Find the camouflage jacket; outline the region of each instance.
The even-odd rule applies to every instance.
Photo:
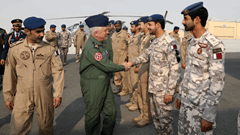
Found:
[[[58,44],[59,48],[63,47],[61,48],[66,48],[71,47],[71,43],[72,44],[70,32],[66,31],[61,31],[57,33],[58,40]]]
[[[161,37],[157,38],[154,39],[149,48],[147,48],[143,54],[142,54],[137,58],[133,60],[135,65],[138,64],[143,63],[150,62],[149,73],[149,87],[148,92],[155,94],[158,96],[162,96],[166,94],[171,95],[173,95],[175,90],[176,85],[180,74],[180,65],[178,61],[177,62],[177,57],[179,57],[179,53],[180,47],[177,41],[171,36],[167,33],[165,32]],[[177,54],[178,51],[178,56]]]
[[[202,112],[202,118],[210,122],[214,122],[215,120],[217,108],[223,91],[225,74],[224,69],[225,47],[221,40],[218,39],[207,30],[198,40],[192,37],[187,41],[188,43],[186,59],[186,67],[183,80],[179,90],[179,98],[183,104],[193,107],[193,106],[199,108],[200,112]]]

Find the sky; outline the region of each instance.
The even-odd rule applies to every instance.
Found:
[[[172,30],[174,26],[178,26],[183,29],[183,25],[181,24],[183,17],[180,13],[185,8],[190,5],[200,1],[194,0],[118,0],[120,1],[112,0],[4,0],[6,1],[1,0],[0,17],[0,27],[8,31],[12,28],[11,20],[19,18],[23,20],[28,17],[33,16],[40,17],[44,19],[53,18],[67,17],[84,16],[93,15],[101,13],[105,11],[110,11],[109,15],[132,15],[149,16],[153,14],[160,14],[164,15],[166,10],[168,10],[168,14],[166,18],[174,23],[173,25],[167,23],[165,30]],[[205,6],[208,10],[209,14],[209,18],[214,18],[217,20],[226,21],[224,20],[235,21],[240,21],[240,0],[227,0],[222,1],[216,0],[203,0]],[[66,24],[68,28],[68,26],[72,25],[81,21],[84,22],[84,18],[79,19],[74,19],[52,20],[46,20],[47,23],[45,28],[48,32],[50,24],[55,24],[57,27],[56,31],[60,31],[61,24]],[[113,17],[109,20],[121,20],[127,22],[123,24],[130,28],[130,22],[139,19],[134,17],[130,18],[118,17]]]

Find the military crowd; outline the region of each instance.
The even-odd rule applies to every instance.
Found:
[[[159,14],[154,14],[150,16],[144,16],[136,20],[130,22],[130,28],[132,35],[129,34],[127,28],[122,26],[122,20],[114,21],[103,15],[96,15],[88,17],[85,21],[90,30],[88,40],[84,29],[84,25],[79,25],[80,29],[74,33],[74,45],[76,49],[76,63],[80,63],[80,83],[82,92],[86,106],[85,119],[85,130],[87,135],[112,135],[116,121],[116,107],[113,94],[120,96],[124,96],[129,95],[130,102],[125,105],[129,111],[133,111],[140,110],[140,116],[132,119],[136,126],[141,128],[153,122],[159,135],[169,135],[173,134],[173,122],[172,111],[174,106],[179,110],[178,129],[178,135],[212,135],[213,131],[216,126],[216,119],[217,108],[222,95],[225,74],[224,70],[225,48],[224,44],[207,30],[204,28],[208,17],[208,10],[203,6],[203,2],[198,2],[187,7],[180,13],[184,16],[182,23],[188,33],[181,41],[178,33],[179,27],[175,26],[172,33],[165,32],[165,20],[163,16]],[[61,105],[64,82],[64,73],[63,66],[66,64],[68,49],[72,44],[71,34],[66,30],[66,24],[61,25],[62,31],[55,33],[56,25],[51,25],[50,30],[44,33],[46,23],[44,19],[35,17],[28,17],[23,23],[25,28],[22,30],[22,20],[16,19],[12,20],[13,27],[13,31],[7,35],[5,30],[0,29],[0,44],[3,46],[0,48],[1,62],[0,68],[2,77],[4,68],[3,91],[6,106],[12,111],[11,124],[11,134],[29,134],[33,118],[33,112],[35,107],[38,118],[39,128],[39,134],[53,134],[53,123],[54,109]],[[111,78],[116,86],[116,88],[113,92],[111,85]],[[183,78],[180,77],[181,68],[185,69]],[[101,126],[101,113],[104,113],[103,124]],[[80,48],[83,52],[79,58]],[[42,41],[44,35],[47,42]],[[50,77],[53,76],[53,86]]]

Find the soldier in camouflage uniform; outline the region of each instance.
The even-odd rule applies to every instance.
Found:
[[[169,34],[169,35],[173,36],[177,41],[181,47],[181,41],[178,33],[179,31],[179,27],[177,26],[175,26],[172,33],[171,31]]]
[[[173,96],[175,92],[175,88],[177,83],[177,81],[180,75],[180,66],[179,61],[180,63],[179,51],[180,47],[175,39],[166,32],[164,31],[165,25],[165,21],[163,16],[158,14],[154,14],[148,18],[148,28],[150,33],[155,35],[156,37],[152,43],[151,43],[150,47],[146,49],[144,53],[137,58],[127,64],[129,68],[133,65],[150,62],[149,73],[149,83],[148,87],[149,87],[148,91],[150,94],[150,102],[152,118],[154,123],[155,127],[160,135],[169,135],[173,134],[173,130],[172,125],[173,124],[172,111],[173,107],[172,106]]]
[[[221,40],[218,39],[207,30],[204,28],[208,17],[208,13],[207,9],[203,6],[203,2],[198,2],[186,8],[182,11],[184,18],[182,23],[185,27],[185,31],[192,31],[194,36],[187,40],[188,43],[186,59],[186,67],[183,80],[181,85],[179,89],[179,94],[178,98],[176,102],[176,108],[180,109],[178,125],[178,135],[212,135],[215,127],[215,120],[217,112],[218,105],[220,101],[222,94],[224,83],[225,74],[224,69],[225,47]]]
[[[61,26],[62,30],[63,31],[58,32],[57,35],[58,39],[58,43],[60,51],[60,57],[62,61],[63,65],[66,65],[67,55],[68,51],[68,47],[71,47],[71,43],[72,44],[70,32],[66,31],[66,25],[64,24]]]

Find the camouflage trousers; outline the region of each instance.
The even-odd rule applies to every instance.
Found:
[[[172,104],[165,104],[164,100],[164,96],[157,96],[154,94],[150,93],[150,108],[153,121],[154,124],[157,131],[159,135],[172,135],[173,133],[173,125],[172,108]]]
[[[178,135],[213,135],[213,130],[207,131],[209,132],[201,132],[201,118],[202,112],[199,111],[198,108],[196,108],[190,107],[182,103],[181,106],[179,114],[178,127]],[[216,125],[214,122],[213,126],[213,129],[217,126]]]
[[[60,50],[60,57],[63,64],[66,63],[67,58],[68,48],[61,48],[63,47],[59,48]]]

